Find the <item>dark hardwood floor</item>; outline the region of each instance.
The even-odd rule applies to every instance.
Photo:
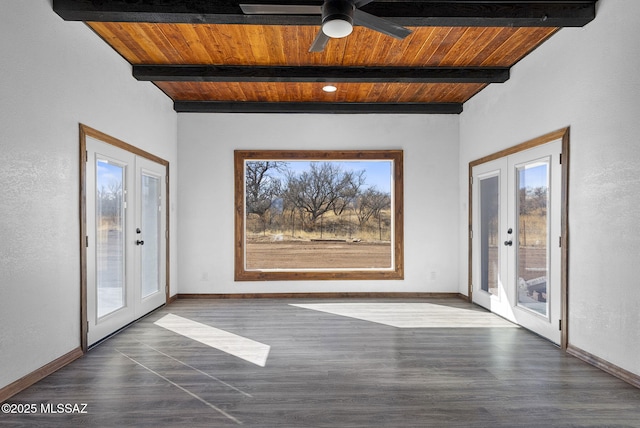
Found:
[[[231,427],[240,425],[262,427],[640,427],[640,390],[568,355],[545,340],[459,299],[376,300],[280,299],[232,300],[180,300],[155,312],[89,351],[85,356],[10,399],[9,404],[37,406],[36,414],[0,414],[0,426],[87,427]],[[259,343],[269,351],[264,366],[209,346],[204,341],[251,354],[254,346],[242,337]],[[179,316],[197,340],[153,323],[171,314]],[[342,308],[364,320],[293,305],[317,304],[322,311],[328,303],[363,303]],[[59,404],[86,404],[85,413],[66,414]],[[385,324],[400,318],[405,328]],[[225,331],[241,337],[224,336]],[[42,410],[63,410],[45,414]]]

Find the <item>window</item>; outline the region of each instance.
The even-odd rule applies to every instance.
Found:
[[[403,279],[403,152],[399,150],[381,151],[235,151],[235,277],[237,281],[268,280],[393,279]]]

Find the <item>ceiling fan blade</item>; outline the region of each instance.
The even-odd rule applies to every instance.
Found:
[[[322,52],[330,38],[329,36],[328,36],[320,29],[313,42],[309,50],[309,52]]]
[[[374,1],[375,0],[356,0],[354,3],[355,7],[358,8],[359,8]]]
[[[371,29],[401,40],[408,36],[412,31],[406,28],[385,19],[377,17],[355,8],[353,16],[355,24],[361,25]]]
[[[244,14],[277,14],[286,15],[290,14],[299,15],[307,15],[322,14],[322,6],[304,5],[288,5],[266,4],[239,4]]]

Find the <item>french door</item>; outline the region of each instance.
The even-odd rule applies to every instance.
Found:
[[[560,156],[562,148],[562,139],[557,140],[473,166],[472,171],[472,273],[472,301],[542,336],[557,344],[561,342],[560,320],[562,307],[561,299],[561,172]]]
[[[164,196],[166,192],[166,168],[162,165],[118,147],[88,136],[86,140],[86,187],[87,305],[86,309],[88,326],[87,339],[89,345],[93,344],[165,303],[166,265],[166,202]]]

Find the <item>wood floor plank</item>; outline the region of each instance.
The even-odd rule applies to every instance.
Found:
[[[155,312],[100,345],[81,358],[11,398],[7,403],[46,405],[87,403],[86,414],[0,414],[0,426],[171,427],[390,427],[544,427],[592,426],[640,427],[640,390],[559,350],[556,346],[521,328],[504,328],[497,317],[495,326],[470,327],[455,320],[456,310],[472,321],[495,316],[459,299],[390,299],[387,309],[395,311],[405,326],[408,318],[426,315],[410,311],[427,311],[437,305],[440,318],[430,327],[399,328],[384,323],[394,315],[386,312],[382,323],[292,305],[363,303],[353,315],[363,317],[363,307],[373,308],[376,313],[382,312],[380,299],[263,299],[179,300]],[[154,324],[169,313],[271,346],[264,368]]]

